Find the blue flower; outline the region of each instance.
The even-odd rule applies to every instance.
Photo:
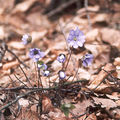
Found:
[[[26,45],[30,43],[32,41],[32,37],[30,35],[26,34],[25,33],[22,37],[22,44]]]
[[[43,75],[47,77],[50,75],[50,71],[46,70],[42,72]]]
[[[36,48],[31,48],[29,53],[29,57],[32,59],[33,59],[34,62],[37,62],[40,58],[44,57],[44,52],[41,52],[40,49]]]
[[[64,71],[62,70],[61,69],[58,73],[60,79],[65,79],[66,75]]]
[[[64,63],[66,59],[66,56],[64,54],[60,54],[57,58],[57,59],[60,63]]]
[[[81,32],[77,26],[76,30],[71,30],[70,32],[67,40],[69,45],[74,48],[83,47],[85,41],[85,37],[82,31]]]
[[[93,60],[93,55],[91,54],[87,54],[83,57],[82,62],[84,67],[86,67],[91,65]]]

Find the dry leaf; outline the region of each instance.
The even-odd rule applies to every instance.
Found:
[[[0,0],[0,14],[2,14],[8,11],[11,11],[14,6],[14,4],[15,0],[9,0],[3,1],[5,0]]]
[[[19,99],[18,103],[19,101],[19,105],[24,106],[22,107],[27,107],[29,105],[29,101],[23,98]]]
[[[18,12],[26,12],[31,6],[35,1],[36,3],[36,0],[25,0],[27,1],[22,1],[24,2],[17,4],[19,5],[16,5],[12,12],[12,14],[14,14]]]
[[[19,115],[16,119],[17,120],[25,120],[23,119],[30,120],[39,120],[39,115],[37,113],[30,110],[26,108],[22,108],[22,109]]]
[[[85,42],[91,42],[96,40],[100,40],[100,38],[99,29],[93,29],[89,31],[86,35],[86,39],[87,41]]]
[[[22,42],[16,41],[12,41],[10,42],[9,42],[8,46],[9,46],[17,50],[24,50],[25,49],[25,45],[22,44]]]
[[[101,30],[101,34],[102,38],[103,41],[107,42],[113,46],[117,47],[120,51],[120,32],[117,30],[109,28],[105,28]],[[109,32],[109,36],[108,34]]]
[[[44,97],[42,101],[42,107],[43,113],[50,113],[48,112],[53,111],[53,109],[54,109],[50,99],[48,97]]]
[[[62,113],[59,109],[55,108],[57,109],[54,109],[54,111],[50,111],[48,115],[49,115],[52,120],[70,120],[66,118],[64,114],[65,113]]]
[[[110,71],[115,70],[115,67],[111,63],[109,63],[105,65],[104,70],[101,70],[98,75],[96,76],[96,78],[91,82],[90,85],[88,86],[88,88],[94,90],[94,88],[96,88],[95,91],[101,91],[101,90],[104,90],[105,88],[109,88],[110,86],[106,85],[102,83],[101,85],[99,85],[106,77],[109,74],[107,72],[103,71],[106,70],[106,71],[110,72]],[[99,86],[98,85],[99,85]],[[98,87],[97,86],[98,86]],[[96,87],[97,87],[97,88]]]

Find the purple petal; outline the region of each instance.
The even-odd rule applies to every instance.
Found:
[[[70,35],[74,36],[75,35],[75,31],[74,30],[70,30]]]

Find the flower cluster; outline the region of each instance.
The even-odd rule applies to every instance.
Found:
[[[83,46],[85,42],[85,37],[82,31],[80,31],[78,27],[74,30],[72,29],[69,34],[68,39],[67,37],[67,41],[70,46],[71,47],[75,48],[75,49],[79,47],[83,47]],[[48,68],[46,64],[44,64],[44,62],[38,60],[41,58],[45,56],[44,52],[43,52],[38,48],[31,48],[29,53],[29,57],[32,59],[33,59],[34,62],[37,62],[37,66],[40,71],[40,69],[42,70],[42,74],[45,76],[49,76],[50,72],[50,71],[46,69]],[[86,67],[90,65],[91,65],[91,64],[93,60],[93,55],[91,54],[86,54],[82,59],[82,63],[84,67]],[[30,35],[26,34],[24,35],[23,35],[22,39],[22,43],[25,45],[31,42],[32,39]],[[65,63],[66,59],[66,58],[65,54],[59,54],[58,58],[57,56],[57,61],[61,63]],[[58,75],[61,80],[64,79],[65,79],[66,75],[65,70],[64,72],[64,68],[61,68],[63,69],[59,71],[58,74]]]
[[[37,64],[39,71],[41,68],[42,72],[42,75],[48,77],[50,73],[51,72],[46,69],[48,68],[46,64],[45,65],[43,61],[38,61]]]
[[[83,47],[85,41],[85,37],[82,31],[81,32],[77,26],[76,30],[71,30],[68,37],[67,41],[70,46],[76,49],[76,48],[81,47]]]

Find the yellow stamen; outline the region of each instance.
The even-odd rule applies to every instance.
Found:
[[[75,36],[74,38],[75,42],[77,39]]]

